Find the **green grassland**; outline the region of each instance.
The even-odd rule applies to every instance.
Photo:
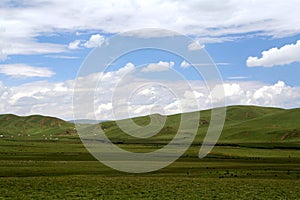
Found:
[[[232,106],[227,109],[225,126],[218,143],[205,159],[198,159],[199,149],[210,122],[210,110],[201,111],[198,132],[194,142],[182,157],[169,166],[156,172],[140,174],[128,174],[111,169],[96,160],[87,151],[82,144],[74,129],[74,125],[56,118],[40,116],[20,117],[13,115],[0,115],[0,199],[300,199],[300,109],[287,110],[275,108],[267,108],[251,106]],[[123,133],[114,122],[102,122],[100,125],[110,139],[122,148],[134,152],[149,152],[163,147],[176,133],[181,115],[168,116],[165,126],[157,135],[146,139],[134,138]],[[132,119],[139,125],[147,125],[150,121],[149,116]]]

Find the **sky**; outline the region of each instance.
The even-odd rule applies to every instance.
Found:
[[[78,114],[76,118],[96,118],[100,120],[122,118],[125,111],[131,117],[157,112],[165,114],[170,114],[214,107],[218,96],[212,97],[212,92],[221,86],[224,91],[225,105],[255,105],[288,108],[300,108],[300,26],[299,1],[295,0],[284,1],[228,0],[190,0],[186,1],[164,0],[137,1],[131,0],[117,1],[91,0],[85,1],[49,0],[1,0],[0,5],[0,114],[11,113],[19,115],[30,115],[37,114],[53,116],[68,120],[74,119],[74,108]],[[173,38],[174,43],[192,54],[201,55],[204,60],[210,60],[211,67],[218,70],[221,82],[215,83],[214,87],[208,87],[209,83],[196,70],[206,70],[205,62],[191,63],[180,55],[157,49],[141,49],[112,57],[113,50],[105,51],[105,48],[113,44],[120,49],[129,44],[126,37],[139,41],[141,38],[148,41],[165,41]],[[89,87],[93,89],[92,111],[87,113],[85,107],[73,104],[75,90]],[[106,57],[111,63],[101,63],[107,68],[99,68],[95,71],[83,73],[89,58],[98,51],[103,53],[98,54],[99,62]],[[178,35],[189,38],[188,43],[181,43],[176,40]],[[117,45],[112,38],[125,37]],[[122,100],[125,105],[118,105]],[[191,106],[197,103],[197,107]]]

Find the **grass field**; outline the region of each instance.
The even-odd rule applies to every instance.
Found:
[[[78,138],[64,136],[56,141],[46,141],[33,138],[25,139],[1,140],[0,149],[0,196],[4,199],[72,199],[76,198],[97,199],[275,199],[300,199],[300,152],[292,149],[265,149],[250,147],[216,146],[209,156],[201,160],[197,158],[199,146],[192,146],[183,157],[166,168],[153,173],[137,174],[129,174],[116,171],[105,166],[93,158],[85,149]],[[132,144],[128,145],[124,144],[124,148],[131,149],[143,149],[138,145]]]
[[[29,119],[22,118],[23,122],[15,118],[14,132],[9,130],[12,125],[5,116],[0,117],[1,133],[4,137],[0,138],[0,199],[300,199],[300,148],[298,135],[299,127],[299,109],[293,110],[284,110],[272,108],[240,107],[231,107],[228,111],[225,127],[218,144],[206,158],[199,160],[198,155],[202,136],[197,135],[196,140],[181,158],[169,166],[156,172],[140,174],[130,174],[116,171],[107,167],[93,158],[84,147],[78,137],[71,132],[73,129],[71,124],[51,118],[44,120],[41,116]],[[126,138],[112,122],[103,123],[109,136],[118,143],[119,147],[135,152],[149,152],[161,147],[170,139],[176,129],[175,115],[167,123],[168,129],[166,134],[161,133],[146,143],[142,140]],[[147,117],[135,119],[142,124],[147,124]],[[209,121],[209,112],[203,112],[202,119]],[[205,124],[198,129],[200,134],[208,128]],[[30,130],[30,135],[25,132],[20,133],[19,126],[24,130]],[[40,129],[36,128],[36,123],[40,124]]]

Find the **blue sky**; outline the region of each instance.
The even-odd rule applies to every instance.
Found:
[[[299,77],[300,53],[300,18],[299,14],[300,6],[296,1],[283,2],[265,1],[196,1],[192,0],[186,2],[166,0],[158,1],[103,1],[74,1],[70,2],[65,0],[43,1],[34,0],[29,3],[21,0],[14,1],[4,0],[0,4],[0,113],[14,113],[20,115],[42,114],[68,119],[73,119],[73,106],[72,101],[75,82],[82,64],[94,48],[102,48],[109,44],[110,38],[124,32],[149,28],[156,28],[157,32],[138,31],[130,32],[134,38],[162,38],[166,36],[165,29],[177,32],[190,38],[192,42],[184,47],[192,51],[194,45],[208,54],[216,65],[221,75],[225,92],[226,104],[230,105],[237,104],[269,106],[292,108],[300,106],[300,81]],[[111,67],[94,79],[87,75],[92,81],[98,81],[99,77],[106,75],[111,77],[103,90],[108,91],[122,79],[121,73],[128,73],[141,65],[145,68],[150,67],[160,73],[149,75],[148,80],[154,80],[160,76],[169,79],[168,72],[174,70],[184,76],[193,86],[193,92],[199,104],[199,109],[204,109],[213,106],[200,76],[196,74],[192,66],[183,66],[184,59],[169,52],[154,50],[140,50],[117,58]],[[161,95],[165,90],[159,91],[159,87],[153,86],[143,88],[142,94],[151,91],[148,95],[158,95],[146,104],[138,105],[145,97],[136,97],[137,102],[132,109],[132,115],[142,115],[151,112],[151,107],[159,101],[167,114],[175,113],[181,111],[171,105],[177,105],[174,97]],[[112,119],[111,111],[114,107],[110,101],[111,94],[105,93],[97,103],[94,114],[104,119]],[[177,90],[187,98],[188,92]],[[83,116],[83,118],[91,118],[91,113]],[[172,85],[182,84],[173,80]]]

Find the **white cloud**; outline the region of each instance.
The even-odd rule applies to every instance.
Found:
[[[46,55],[45,57],[51,58],[62,59],[78,59],[81,57],[77,56],[73,56],[59,55]]]
[[[244,76],[230,76],[232,77],[228,77],[226,78],[231,80],[234,79],[232,80],[236,79],[234,80],[239,79],[246,79],[250,77]]]
[[[85,46],[87,48],[91,48],[100,47],[103,43],[105,41],[105,37],[99,34],[94,34],[96,35],[92,35],[89,39],[89,40],[84,43],[83,46]]]
[[[81,48],[79,46],[81,42],[80,40],[76,40],[74,41],[69,43],[68,48],[72,50]]]
[[[188,45],[188,49],[191,51],[200,50],[206,47],[205,46],[204,44],[200,44],[200,42],[201,41],[197,40]]]
[[[212,63],[214,62],[208,63],[193,63],[191,64],[184,60],[183,60],[180,65],[182,68],[187,68],[191,66],[199,67],[208,66],[212,66],[216,65],[217,66],[221,66],[230,65],[230,63],[221,62],[219,63]]]
[[[231,64],[232,63],[221,62],[217,62],[219,63],[215,63],[215,65],[220,66],[227,66]]]
[[[185,91],[184,93],[184,97],[188,99],[190,99],[197,98],[197,99],[204,96],[204,94],[200,92],[194,91]]]
[[[232,101],[235,102],[236,102],[243,98],[243,91],[241,87],[238,83],[223,83],[225,84],[215,86],[209,95],[209,99],[213,102],[217,102],[223,99],[225,94],[225,96],[227,101],[227,103]]]
[[[79,36],[83,34],[77,31],[75,34],[77,36]]]
[[[49,43],[41,43],[34,41],[28,41],[27,39],[19,41],[17,40],[19,39],[11,38],[5,40],[5,38],[1,38],[1,34],[0,36],[0,58],[1,60],[5,60],[10,55],[31,55],[36,54],[36,55],[40,54],[61,53],[66,51],[66,49],[64,45]]]
[[[142,28],[144,29],[133,30],[135,29],[128,31],[130,32],[122,32],[121,35],[124,36],[134,36],[140,38],[153,38],[168,37],[173,36],[180,35],[180,33],[170,31],[170,30],[161,29],[153,28]]]
[[[68,49],[73,50],[80,49],[82,47],[90,48],[101,47],[101,46],[105,41],[105,37],[99,34],[94,34],[93,36],[92,34],[88,40],[76,40],[68,44]]]
[[[95,115],[103,115],[104,111],[105,112],[111,111],[113,107],[112,108],[112,103],[103,103],[97,106],[95,111]]]
[[[115,72],[117,74],[115,75],[122,76],[124,74],[128,73],[134,70],[135,69],[135,65],[132,63],[130,62],[126,64],[126,65]]]
[[[288,108],[295,107],[299,107],[300,91],[300,87],[293,87],[286,85],[283,81],[279,81],[272,85],[265,84],[260,82],[251,82],[244,81],[240,82],[236,82],[224,83],[224,87],[227,105],[249,105],[268,106]]]
[[[157,72],[170,70],[174,65],[175,63],[172,61],[168,62],[160,61],[157,63],[152,63],[148,65],[141,70],[143,72]]]
[[[194,0],[183,2],[169,0],[155,1],[157,0],[141,1],[137,1],[125,0],[121,2],[117,0],[105,1],[90,0],[88,3],[78,0],[73,0],[71,4],[68,0],[51,0],[40,1],[34,0],[32,1],[18,1],[14,4],[6,3],[1,4],[0,10],[1,16],[5,16],[0,19],[0,56],[4,60],[6,56],[20,54],[26,55],[31,54],[52,53],[59,53],[67,50],[67,44],[63,45],[42,43],[35,39],[40,36],[50,35],[59,32],[68,32],[79,33],[90,31],[100,31],[104,33],[115,33],[147,27],[163,28],[194,36],[201,39],[202,43],[211,42],[219,42],[231,40],[242,37],[246,37],[244,34],[269,36],[274,37],[282,37],[300,34],[300,24],[299,15],[300,5],[297,0],[283,1],[273,1],[269,0],[263,1],[254,0],[240,1],[236,0],[212,1],[198,1]],[[268,11],[264,10],[267,6]]]
[[[200,37],[195,40],[198,41],[199,41],[198,44],[199,42],[200,47],[203,46],[204,49],[205,47],[204,43],[205,44],[214,43],[220,43],[234,41],[240,39],[241,39],[246,36],[220,36],[216,37],[216,36],[207,37],[203,36],[205,37]],[[201,42],[202,45],[200,45],[200,44],[200,40]],[[191,46],[193,44],[192,42]]]
[[[227,83],[223,84],[223,85],[225,93],[225,96],[229,97],[231,96],[240,95],[242,94],[242,90],[239,84],[235,83]]]
[[[17,77],[52,77],[55,73],[49,69],[48,68],[36,67],[23,64],[1,64],[0,67],[0,73],[4,74],[8,76]]]
[[[289,64],[295,62],[300,62],[300,40],[299,40],[294,44],[288,44],[280,48],[272,48],[266,51],[262,51],[262,56],[261,58],[249,56],[246,62],[249,67],[257,66],[270,67],[277,65],[284,65]]]
[[[258,104],[273,105],[277,106],[281,102],[285,102],[290,100],[288,99],[294,99],[295,97],[299,97],[300,94],[299,93],[297,94],[294,88],[291,87],[286,85],[285,82],[281,81],[278,81],[276,84],[267,86],[264,86],[260,88],[253,93],[253,102]]]
[[[5,105],[0,107],[0,113],[12,113],[22,115],[40,114],[53,116],[70,119],[72,118],[72,95],[73,87],[72,82],[66,81],[63,83],[52,83],[45,81],[41,81],[37,82],[29,83],[17,86],[10,87],[6,87],[2,85],[2,90],[0,85],[0,105]]]
[[[180,65],[182,68],[187,68],[191,66],[191,64],[184,60],[183,60]]]

